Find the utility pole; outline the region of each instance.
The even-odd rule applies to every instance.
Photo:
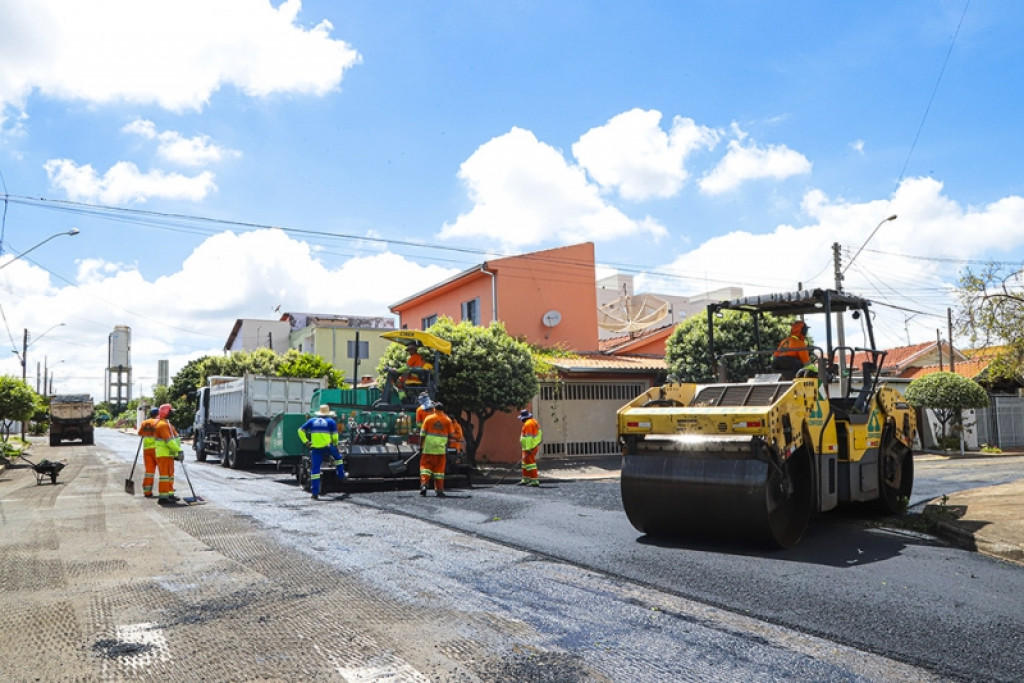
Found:
[[[845,341],[844,316],[842,312],[836,311],[836,321],[838,357],[838,365],[840,385],[840,397],[847,397],[849,380],[846,373],[846,358],[843,349]],[[835,283],[835,290],[841,294],[843,277],[841,247],[839,243],[835,241],[833,248]]]
[[[947,308],[947,318],[948,334],[950,342],[949,343],[949,358],[950,372],[955,372],[955,362],[953,344],[953,338],[952,313],[951,308]]]
[[[23,334],[23,346],[21,360],[23,372],[23,383],[27,383],[27,358],[28,336],[28,331],[25,327]],[[21,420],[21,439],[23,443],[25,441],[26,429],[25,420]]]

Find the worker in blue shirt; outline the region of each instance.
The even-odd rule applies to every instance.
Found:
[[[324,455],[337,456],[339,441],[338,427],[333,413],[328,405],[321,405],[317,414],[306,421],[298,430],[298,435],[303,444],[310,447],[311,468],[310,477],[311,499],[318,500],[321,488],[321,469]],[[343,479],[344,473],[339,462],[339,477]]]

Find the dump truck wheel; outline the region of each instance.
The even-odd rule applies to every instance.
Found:
[[[194,437],[194,441],[195,459],[199,462],[205,462],[207,459],[207,454],[205,448],[205,432],[199,430]]]
[[[220,463],[222,467],[229,467],[229,463],[227,457],[228,438],[222,436],[220,440]]]
[[[297,468],[296,474],[300,487],[307,492],[311,490],[311,463],[307,457],[303,457]]]
[[[49,438],[49,445],[52,447],[56,447],[60,445],[60,440],[59,436],[55,436],[51,434]]]
[[[232,469],[239,469],[240,463],[236,438],[231,438],[227,440],[226,449],[224,455],[224,459],[228,467]]]

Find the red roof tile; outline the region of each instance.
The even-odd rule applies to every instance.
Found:
[[[599,372],[603,371],[614,372],[641,372],[662,371],[668,369],[664,359],[640,356],[627,356],[596,354],[581,354],[570,358],[555,358],[548,361],[554,366],[565,372]]]
[[[988,368],[990,361],[986,360],[968,360],[966,361],[957,361],[954,366],[954,369],[957,374],[969,379],[975,379],[979,376]],[[940,367],[938,364],[919,367],[915,367],[909,368],[899,375],[900,378],[911,379],[916,379],[936,372],[945,371],[949,371],[949,367],[947,363]]]

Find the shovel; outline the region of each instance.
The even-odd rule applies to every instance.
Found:
[[[420,455],[420,451],[416,451],[408,458],[404,460],[398,460],[387,463],[392,476],[399,476],[406,473],[409,462]]]
[[[142,439],[140,438],[139,444],[135,456],[129,477],[125,480],[124,487],[125,492],[130,495],[134,495],[135,491],[135,486],[133,478],[134,472],[142,445]]]

